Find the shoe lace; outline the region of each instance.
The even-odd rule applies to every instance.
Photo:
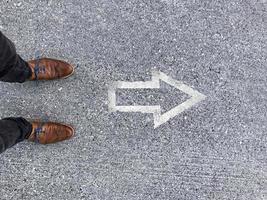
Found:
[[[36,143],[39,143],[39,138],[42,133],[44,133],[44,131],[42,127],[42,125],[34,129],[34,139]]]
[[[35,55],[36,59],[36,62],[34,68],[34,74],[35,80],[38,80],[38,75],[42,73],[45,73],[46,71],[45,66],[40,66],[41,52],[39,51],[37,51]]]
[[[34,67],[34,70],[35,80],[38,80],[38,75],[42,73],[45,73],[46,71],[45,66],[41,66],[39,65],[40,63],[40,58],[38,58]]]

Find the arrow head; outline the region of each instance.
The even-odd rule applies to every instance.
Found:
[[[194,106],[206,98],[206,96],[186,85],[183,82],[173,79],[165,74],[161,72],[153,72],[154,79],[159,79],[181,91],[186,94],[189,95],[190,98],[172,109],[168,111],[163,114],[161,112],[162,109],[160,109],[160,112],[155,112],[154,115],[154,128],[156,128],[170,120],[172,118],[183,112],[188,109]]]

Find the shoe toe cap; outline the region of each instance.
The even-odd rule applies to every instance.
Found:
[[[65,72],[65,76],[67,77],[73,74],[74,72],[74,67],[70,64],[69,63],[66,67]]]
[[[72,138],[74,136],[74,132],[75,132],[73,127],[69,125],[65,125],[65,127],[66,139]]]
[[[62,61],[58,61],[58,63],[61,63],[57,66],[59,67],[58,71],[59,69],[58,75],[59,73],[59,78],[66,78],[70,76],[74,73],[74,67],[70,64],[66,62]]]

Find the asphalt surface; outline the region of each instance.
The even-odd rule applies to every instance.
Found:
[[[119,199],[134,200],[138,199],[181,200],[267,200],[267,33],[267,4],[266,0],[197,1],[159,0],[151,1],[132,0],[124,1],[114,0],[80,1],[68,0],[6,0],[0,2],[0,28],[16,45],[18,53],[26,60],[34,58],[37,51],[41,51],[43,56],[63,59],[76,65],[76,73],[68,79],[58,81],[17,84],[0,83],[0,117],[21,116],[30,119],[37,118],[69,123],[76,127],[76,136],[71,140],[47,146],[34,144],[24,141],[0,155],[0,199],[38,200],[49,199],[61,200],[91,199],[112,200]],[[153,114],[109,112],[108,87],[113,81],[151,81],[151,70],[159,70],[206,95],[206,99],[155,129],[153,125]],[[168,111],[188,98],[187,95],[163,83],[162,89],[144,89],[134,90],[126,89],[117,91],[117,104],[122,105],[161,105],[164,111]]]

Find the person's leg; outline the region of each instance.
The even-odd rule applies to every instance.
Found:
[[[9,82],[17,82],[21,83],[24,82],[31,77],[32,73],[32,72],[27,62],[22,59],[16,52],[16,50],[14,45],[0,30],[0,81]]]
[[[51,80],[55,79],[66,78],[73,74],[75,68],[70,64],[61,60],[58,60],[50,58],[40,58],[26,62],[17,54],[14,44],[0,31],[0,81],[9,82],[17,82],[21,83],[30,80]]]
[[[6,149],[11,147],[29,137],[32,131],[32,125],[28,121],[23,118],[7,118],[0,120],[0,153],[1,153],[6,150]]]
[[[47,144],[54,143],[69,139],[74,136],[74,130],[72,126],[64,124],[53,122],[39,122],[35,121],[33,122],[29,122],[23,118],[7,118],[0,120],[0,153],[4,152],[5,150],[26,139],[30,141],[35,142],[41,144]]]

